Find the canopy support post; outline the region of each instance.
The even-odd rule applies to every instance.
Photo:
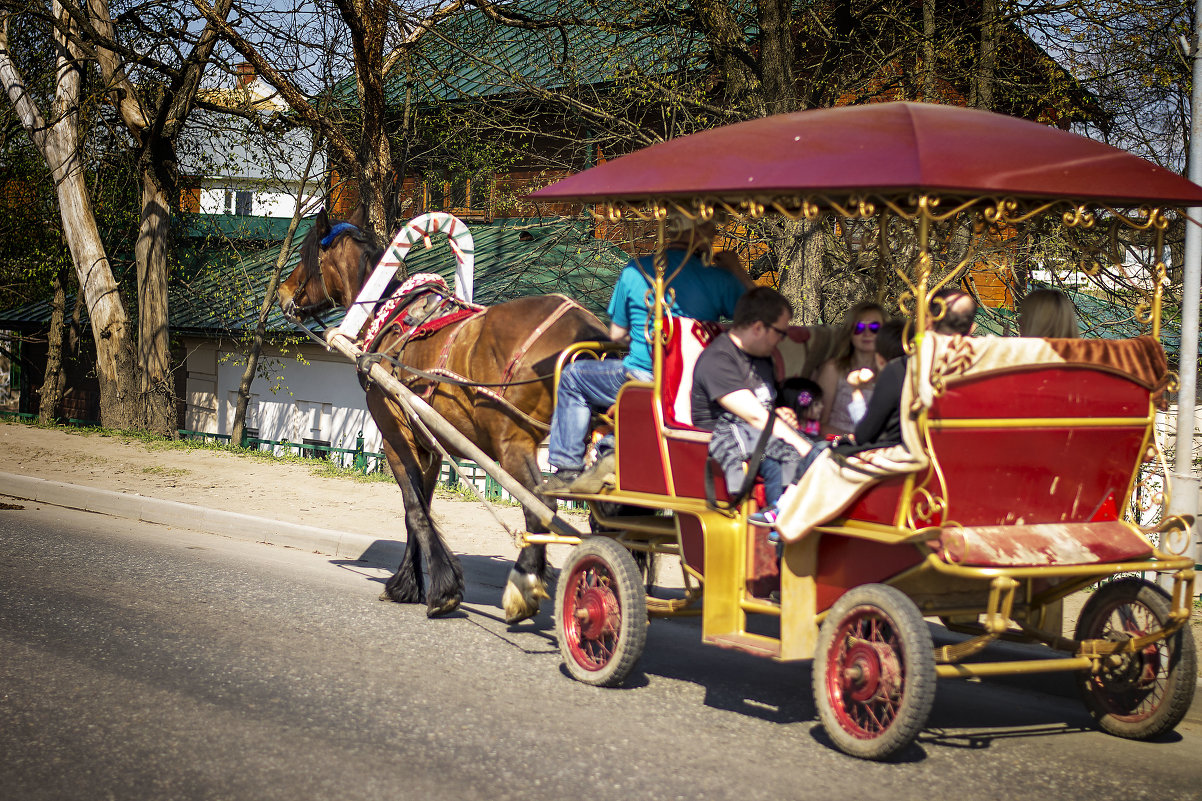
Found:
[[[1196,422],[1195,417],[1197,378],[1200,288],[1202,284],[1202,229],[1193,221],[1202,220],[1202,207],[1189,208],[1186,224],[1179,365],[1179,383],[1174,464],[1171,479],[1170,514],[1198,514],[1199,479],[1193,472],[1193,444]],[[1195,0],[1195,9],[1192,51],[1187,54],[1192,60],[1191,127],[1188,178],[1195,183],[1202,183],[1202,0]],[[1182,553],[1189,553],[1192,538],[1195,563],[1202,563],[1202,542],[1197,539],[1198,527],[1196,523],[1185,534]]]

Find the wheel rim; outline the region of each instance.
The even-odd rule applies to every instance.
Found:
[[[1089,677],[1095,699],[1106,713],[1119,720],[1131,722],[1142,721],[1154,714],[1164,698],[1168,676],[1169,653],[1166,641],[1162,640],[1131,654],[1117,655],[1111,659],[1103,659],[1098,673]],[[1095,637],[1115,642],[1126,641],[1160,628],[1160,623],[1154,612],[1142,603],[1124,601],[1114,605],[1103,620]]]
[[[615,655],[621,630],[621,602],[616,590],[616,582],[611,567],[603,560],[595,556],[583,558],[571,571],[563,603],[562,616],[569,651],[575,662],[586,670],[595,671],[603,669]]]
[[[832,709],[840,726],[847,732],[860,739],[874,739],[887,731],[897,718],[904,696],[904,659],[900,640],[891,620],[875,608],[858,608],[847,616],[840,626],[827,657],[826,683]]]

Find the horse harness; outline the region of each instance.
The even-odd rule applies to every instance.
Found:
[[[530,333],[508,362],[502,373],[502,381],[496,384],[473,382],[446,367],[451,350],[467,323],[485,313],[487,308],[454,297],[441,276],[422,272],[412,276],[378,303],[363,338],[362,347],[365,355],[360,358],[358,366],[361,384],[367,388],[367,374],[372,363],[385,360],[413,375],[415,380],[424,380],[430,383],[418,393],[427,402],[442,382],[474,390],[510,410],[540,430],[549,430],[548,424],[533,417],[506,398],[510,386],[545,380],[546,376],[515,382],[512,377],[533,345],[564,315],[579,304],[565,296],[553,312]],[[452,329],[444,342],[434,366],[426,371],[418,369],[402,362],[403,352],[410,342],[428,337],[448,327]],[[387,331],[399,334],[399,338],[382,349]]]

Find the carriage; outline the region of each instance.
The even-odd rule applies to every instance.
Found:
[[[703,642],[781,661],[812,660],[813,692],[822,723],[837,748],[857,757],[884,760],[908,746],[927,722],[938,679],[1074,670],[1085,703],[1100,727],[1118,736],[1149,740],[1177,726],[1191,704],[1198,668],[1189,622],[1195,573],[1193,556],[1170,552],[1165,542],[1190,538],[1192,518],[1164,513],[1149,527],[1133,512],[1133,496],[1148,497],[1146,475],[1167,467],[1157,438],[1156,411],[1172,381],[1161,345],[1165,234],[1178,208],[1202,204],[1202,188],[1130,154],[1052,128],[978,111],[905,102],[768,117],[665,142],[582,172],[534,193],[536,201],[585,203],[604,224],[637,221],[655,232],[659,247],[650,295],[654,379],[626,383],[604,424],[612,428],[616,447],[614,478],[595,492],[558,494],[590,505],[598,533],[577,532],[494,464],[489,468],[550,531],[525,534],[525,545],[571,544],[553,599],[559,647],[570,675],[592,685],[617,685],[629,674],[645,646],[649,616],[700,615]],[[806,474],[809,490],[796,531],[779,558],[765,527],[749,524],[757,497],[735,498],[707,457],[708,433],[692,427],[687,398],[692,365],[714,329],[703,322],[671,317],[663,255],[666,223],[675,216],[706,220],[717,216],[731,223],[777,215],[799,228],[830,218],[874,243],[879,266],[902,282],[899,305],[910,321],[902,409],[905,457],[884,466]],[[1058,226],[1090,243],[1094,229],[1134,233],[1151,255],[1151,279],[1142,284],[1136,314],[1148,333],[1123,340],[1060,340],[949,336],[928,331],[938,289],[963,282],[970,270],[1004,261],[1007,244],[1037,226]],[[780,347],[780,377],[806,374],[823,357],[824,330],[796,326]],[[673,555],[682,565],[684,592],[650,596],[634,553]],[[376,364],[364,370],[423,419],[438,422],[422,399]],[[612,343],[577,341],[559,355],[554,374],[575,359],[613,357]],[[1040,658],[994,657],[989,647],[1003,639],[1041,643],[1051,650]],[[1070,637],[1061,630],[1062,599],[1097,583]],[[361,357],[349,329],[329,339],[351,357]],[[1101,273],[1096,249],[1081,256],[1078,271]],[[960,636],[932,638],[933,617]],[[489,461],[456,439],[455,451]],[[1160,574],[1168,590],[1136,574]],[[1150,491],[1162,503],[1168,487],[1161,483]]]
[[[908,290],[901,303],[913,323],[902,416],[906,447],[913,458],[863,478],[813,475],[803,536],[786,546],[778,566],[765,529],[747,522],[757,500],[730,505],[720,474],[706,487],[708,435],[688,425],[689,341],[700,326],[666,314],[663,267],[655,274],[654,382],[626,384],[612,412],[617,465],[612,485],[593,495],[562,495],[591,503],[610,534],[583,539],[562,567],[554,603],[560,650],[572,676],[591,685],[621,682],[644,646],[646,616],[700,612],[704,642],[778,660],[813,660],[813,693],[824,727],[839,749],[860,757],[883,759],[909,744],[929,716],[937,678],[1077,670],[1084,700],[1103,730],[1142,740],[1175,727],[1189,707],[1196,681],[1196,658],[1189,623],[1195,562],[1157,547],[1193,521],[1165,514],[1151,531],[1131,519],[1132,498],[1144,464],[1164,459],[1156,441],[1155,412],[1168,377],[1159,338],[1164,269],[1162,258],[1144,310],[1150,334],[1126,340],[1054,340],[947,336],[926,330],[935,291],[964,278],[973,254],[940,264],[934,227],[965,215],[1003,241],[1015,228],[1052,215],[1067,226],[1116,224],[1152,229],[1153,248],[1162,253],[1165,216],[1174,205],[1198,203],[1202,190],[1135,158],[1057,130],[976,111],[905,103],[776,116],[674,140],[579,174],[534,194],[538,200],[586,200],[606,222],[633,216],[659,225],[672,215],[752,217],[774,213],[806,221],[823,215],[875,225],[883,242],[891,219],[911,223],[917,236],[910,263],[897,268]],[[631,550],[678,555],[686,575],[684,598],[646,598]],[[1044,659],[973,660],[999,638],[1044,643],[1059,654]],[[1114,576],[1089,597],[1072,637],[1061,636],[1061,599]],[[818,332],[800,328],[790,337],[791,361],[801,375],[816,362],[806,348]],[[936,648],[924,619],[934,617],[969,637]],[[604,347],[580,343],[567,350],[560,361],[604,356]],[[1129,574],[1171,574],[1171,593]],[[641,508],[641,515],[604,518],[614,503]]]

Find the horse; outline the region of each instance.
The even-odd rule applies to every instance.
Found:
[[[607,331],[596,316],[563,295],[544,295],[516,299],[467,314],[461,303],[457,321],[432,331],[430,326],[405,330],[390,324],[381,329],[370,350],[387,358],[382,362],[460,432],[539,498],[542,475],[536,456],[537,447],[548,431],[554,402],[553,371],[558,354],[573,342],[607,339]],[[388,580],[380,599],[404,603],[426,603],[429,618],[450,613],[461,604],[464,584],[461,566],[431,519],[430,506],[443,456],[423,431],[416,430],[398,403],[370,382],[365,386],[368,409],[382,434],[385,457],[402,493],[408,539],[399,568]],[[343,226],[333,225],[323,210],[301,244],[299,263],[278,289],[277,299],[285,316],[297,322],[337,306],[349,309],[381,254],[356,212]],[[506,623],[513,624],[537,614],[550,578],[545,545],[526,545],[511,568],[502,601]],[[425,321],[429,316],[431,300],[425,295],[402,317]],[[524,519],[529,532],[547,531],[527,508]],[[420,561],[424,558],[430,585],[424,588]],[[451,455],[462,456],[444,443]]]

